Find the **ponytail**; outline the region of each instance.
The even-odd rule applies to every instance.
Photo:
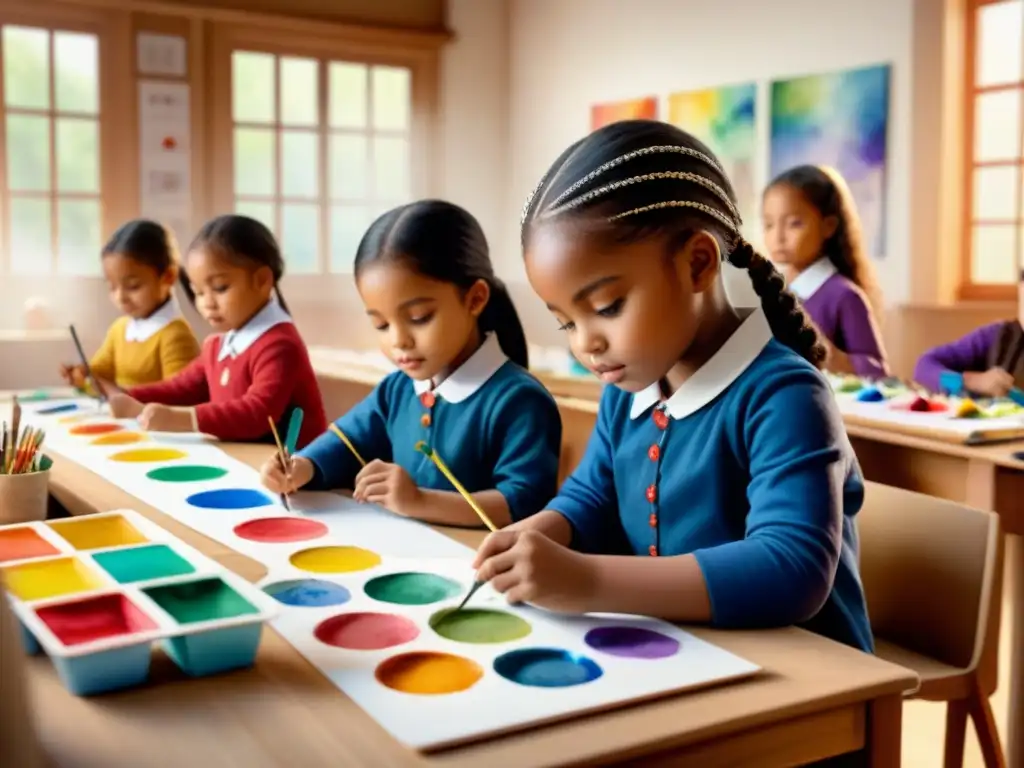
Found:
[[[494,278],[487,281],[490,288],[490,298],[479,318],[479,326],[482,332],[494,332],[505,355],[513,362],[525,369],[529,369],[528,348],[525,333],[516,309],[507,288],[501,280]]]
[[[282,309],[289,315],[292,315],[284,299],[279,285],[275,285],[274,290],[276,294],[277,300]]]

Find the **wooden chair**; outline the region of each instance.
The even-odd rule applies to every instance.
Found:
[[[997,685],[997,675],[1003,545],[998,516],[948,501],[874,483],[866,483],[864,506],[856,518],[860,536],[860,566],[878,656],[918,673],[921,683],[908,697],[948,703],[944,763],[947,768],[962,767],[967,716],[973,720],[987,768],[1004,768],[1006,763],[989,700]]]

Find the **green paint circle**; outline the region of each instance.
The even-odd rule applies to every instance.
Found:
[[[225,469],[217,467],[195,465],[184,465],[180,466],[170,466],[154,469],[147,473],[147,477],[154,480],[164,482],[195,482],[206,481],[221,478],[229,472]]]
[[[364,590],[367,595],[373,599],[383,602],[401,605],[425,605],[438,602],[456,596],[463,588],[460,584],[450,579],[435,574],[414,572],[406,572],[385,575],[373,579],[366,583]]]
[[[430,626],[438,635],[452,641],[478,644],[508,642],[526,637],[532,631],[530,624],[518,616],[502,611],[483,609],[468,609],[458,610],[449,608],[437,612],[430,618]]]

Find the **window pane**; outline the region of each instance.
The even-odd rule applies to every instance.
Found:
[[[367,181],[368,140],[365,136],[336,134],[331,136],[330,149],[330,194],[332,199],[363,199],[368,196]]]
[[[275,157],[274,150],[275,132],[271,129],[259,129],[235,128],[234,162],[235,194],[263,195],[274,195],[276,191]]]
[[[367,126],[367,85],[368,71],[367,65],[344,62],[331,62],[329,70],[329,111],[331,127],[342,128],[362,128]]]
[[[975,161],[1007,159],[1016,159],[1020,149],[1020,106],[1021,92],[1017,90],[984,93],[977,96],[975,111]]]
[[[313,126],[318,125],[318,64],[316,60],[285,57],[281,58],[281,111],[280,122],[290,125]]]
[[[58,203],[58,266],[57,271],[61,274],[96,274],[100,272],[101,222],[100,200],[74,200],[60,199]]]
[[[275,77],[274,55],[237,51],[232,54],[232,81],[233,117],[236,122],[252,122],[263,123],[274,122],[275,116],[274,91]]]
[[[274,232],[276,227],[275,218],[275,206],[273,203],[247,200],[236,200],[235,205],[235,212],[240,215],[246,216],[257,220],[264,224],[267,228]]]
[[[976,80],[979,87],[1020,81],[1022,77],[1022,32],[1024,28],[1024,4],[1019,0],[1013,0],[983,6],[978,10],[976,49]]]
[[[282,195],[292,197],[315,198],[319,193],[319,180],[320,166],[318,158],[318,134],[307,131],[281,131],[282,151]]]
[[[403,138],[377,137],[374,141],[374,174],[375,180],[374,199],[405,202],[410,196],[410,153],[409,141]]]
[[[389,130],[407,130],[409,126],[409,118],[411,95],[410,90],[410,71],[404,67],[373,67],[372,79],[373,109],[373,123],[375,128]]]
[[[980,284],[1013,284],[1017,282],[1018,272],[1015,237],[1017,228],[1013,225],[1003,225],[985,226],[974,227],[971,266],[971,281]]]
[[[49,109],[49,34],[47,30],[26,27],[4,26],[2,39],[5,103],[11,107]]]
[[[50,120],[45,117],[13,114],[9,114],[6,121],[7,133],[7,150],[8,184],[11,191],[46,191],[50,189]]]
[[[284,204],[282,208],[282,222],[281,245],[287,271],[293,273],[317,273],[320,229],[319,220],[319,206],[306,204]]]
[[[331,232],[331,271],[337,273],[351,273],[357,248],[362,237],[371,222],[368,209],[364,206],[335,205],[332,209],[330,226]]]
[[[1014,219],[1017,200],[1016,197],[1019,186],[1019,170],[1017,166],[977,167],[974,172],[974,219],[988,221]]]
[[[45,274],[51,272],[51,202],[47,199],[15,198],[10,199],[11,271],[17,274]]]
[[[96,120],[85,119],[61,118],[56,120],[57,188],[63,192],[99,192],[98,131],[98,124]]]
[[[95,35],[64,32],[56,32],[54,36],[55,74],[55,95],[57,109],[63,111],[97,114],[99,110],[98,95],[99,84],[98,65],[98,41]]]

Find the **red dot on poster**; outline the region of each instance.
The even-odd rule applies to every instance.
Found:
[[[168,150],[173,150],[176,146],[176,142],[173,137],[166,137],[162,143],[164,148]]]

